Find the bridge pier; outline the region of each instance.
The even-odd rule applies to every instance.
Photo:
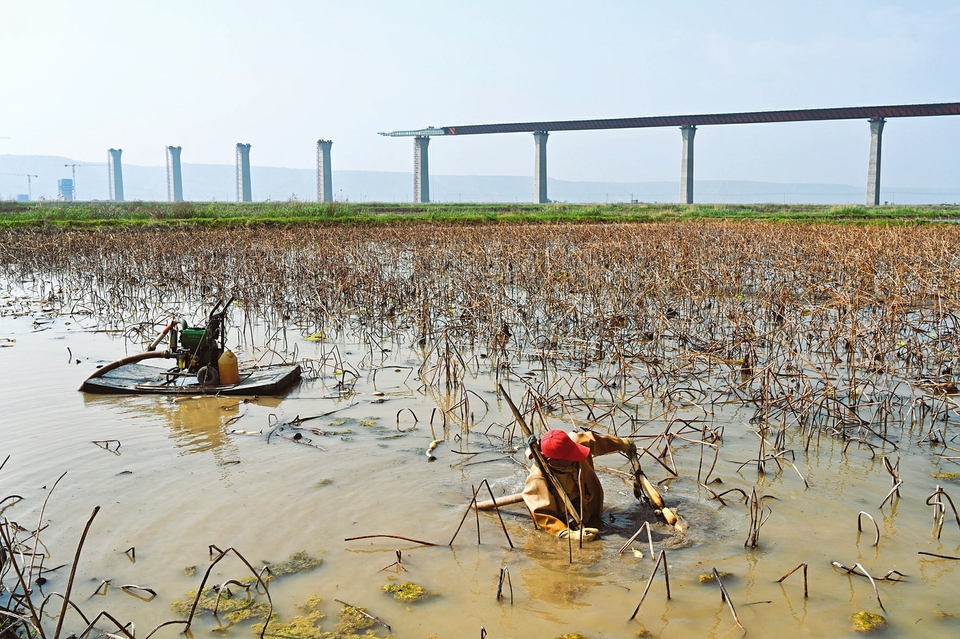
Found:
[[[320,203],[329,203],[333,201],[332,192],[332,182],[331,151],[332,141],[319,139],[317,142],[317,201]]]
[[[430,136],[414,136],[414,188],[413,199],[414,203],[430,203],[429,184],[429,173],[428,148]]]
[[[182,148],[179,146],[167,146],[166,149],[168,192],[168,201],[173,202],[179,202],[183,201],[181,164],[181,152]]]
[[[696,130],[696,125],[685,125],[680,127],[682,138],[682,151],[680,185],[680,203],[692,204],[694,200],[694,138]]]
[[[542,204],[549,202],[547,192],[547,157],[546,144],[549,133],[546,131],[537,131],[533,133],[535,141],[534,191],[534,203]]]
[[[881,153],[882,133],[886,118],[880,117],[869,119],[871,136],[871,140],[867,182],[866,201],[866,206],[875,206],[880,204],[881,166]]]
[[[251,174],[249,154],[251,146],[250,144],[237,143],[236,148],[236,158],[237,202],[252,202]]]
[[[108,174],[110,199],[114,201],[124,201],[121,157],[122,149],[114,149],[112,148],[108,150]]]

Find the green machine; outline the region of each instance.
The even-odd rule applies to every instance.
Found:
[[[224,315],[235,298],[231,297],[225,304],[220,299],[215,305],[209,315],[205,326],[188,327],[186,320],[181,319],[170,331],[169,351],[176,355],[179,368],[195,374],[200,384],[204,386],[219,384],[218,361],[226,349],[224,323]]]

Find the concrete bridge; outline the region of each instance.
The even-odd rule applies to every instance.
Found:
[[[643,117],[633,118],[492,124],[457,126],[388,132],[380,134],[389,137],[414,137],[414,202],[429,202],[429,177],[428,146],[431,137],[524,132],[534,133],[535,150],[533,202],[547,203],[547,164],[546,143],[550,132],[561,131],[664,127],[680,127],[682,140],[680,188],[680,203],[694,203],[694,138],[698,126],[714,125],[861,119],[869,121],[871,141],[867,175],[866,205],[880,204],[880,176],[882,132],[887,118],[960,115],[960,103],[941,103],[894,106],[875,106],[691,115]]]

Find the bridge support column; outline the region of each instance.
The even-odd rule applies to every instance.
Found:
[[[694,138],[696,130],[696,125],[686,125],[680,127],[682,138],[682,151],[680,185],[680,203],[692,204],[694,200]]]
[[[331,152],[332,140],[317,140],[317,201],[320,203],[329,203],[333,201],[332,192],[332,181]]]
[[[249,153],[251,145],[249,144],[238,143],[236,146],[236,158],[237,202],[252,202],[251,174]]]
[[[414,188],[413,199],[414,203],[430,203],[429,184],[429,169],[428,154],[429,136],[418,136],[414,136]]]
[[[547,153],[546,146],[549,133],[546,131],[537,131],[533,133],[535,141],[534,191],[534,203],[538,203],[542,204],[548,202],[547,187]]]
[[[882,133],[885,122],[884,118],[870,118],[871,140],[866,193],[866,206],[875,206],[880,204],[881,168],[881,153]]]
[[[108,168],[109,188],[109,192],[111,200],[116,201],[124,201],[121,157],[122,149],[114,149],[112,148],[108,150],[108,158],[109,164]]]
[[[168,201],[173,202],[183,202],[181,164],[181,146],[167,146],[166,149],[168,192]]]

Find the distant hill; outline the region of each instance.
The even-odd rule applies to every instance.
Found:
[[[766,182],[698,180],[695,184],[696,202],[735,203],[764,203],[863,204],[866,187],[841,184],[787,184]],[[430,186],[432,202],[531,202],[533,195],[533,176],[478,176],[432,175]],[[548,194],[553,201],[580,202],[678,202],[679,182],[592,182],[549,179]],[[0,199],[12,199],[18,194],[27,193],[27,180],[22,174],[38,174],[32,181],[32,198],[57,199],[57,178],[71,177],[70,169],[63,165],[78,163],[66,157],[0,155]],[[412,173],[393,172],[334,170],[333,175],[334,198],[338,200],[361,201],[408,202],[412,199]],[[316,201],[316,175],[315,170],[253,166],[251,179],[254,201],[284,201],[294,198],[304,201]],[[199,201],[232,201],[236,199],[235,170],[233,165],[186,164],[182,166],[184,199]],[[123,164],[125,200],[167,201],[166,167]],[[880,199],[900,204],[932,204],[960,202],[960,189],[931,189],[885,186]],[[80,163],[77,173],[77,195],[82,200],[108,200],[107,163]]]

